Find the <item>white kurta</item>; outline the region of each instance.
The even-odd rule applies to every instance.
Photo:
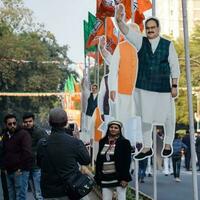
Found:
[[[141,116],[142,120],[143,139],[144,143],[144,147],[152,147],[152,124],[159,125],[163,125],[165,131],[164,144],[172,144],[174,136],[175,128],[175,105],[174,98],[172,98],[171,93],[162,93],[144,90],[142,89],[136,89],[134,95],[137,110],[136,111],[137,115]],[[171,79],[178,79],[180,75],[180,72],[178,58],[176,51],[172,42],[170,43],[168,60],[170,68],[170,72]],[[126,37],[130,43],[134,45],[137,49],[139,51],[142,45],[143,36],[139,33],[130,28],[129,27],[129,31]],[[157,47],[160,40],[159,35],[157,38],[149,40],[151,44],[152,52],[154,53]]]
[[[115,110],[112,114],[111,112],[111,116],[124,123],[131,117],[135,116],[136,112],[135,111],[135,104],[133,99],[133,95],[129,95],[123,94],[118,93],[118,73],[119,69],[120,55],[119,46],[117,46],[114,52],[111,60],[109,77],[108,80],[109,86],[109,90],[112,91],[116,91],[116,98],[114,102],[111,101],[111,106],[116,107],[112,109],[114,110],[115,108]]]
[[[110,66],[110,72],[108,78],[109,87],[109,91],[116,91],[116,97],[114,102],[110,100],[110,114],[113,118],[122,122],[124,126],[124,136],[128,139],[129,139],[132,145],[135,145],[137,141],[138,142],[142,142],[141,118],[138,116],[136,116],[136,107],[134,97],[134,90],[132,91],[132,95],[129,95],[118,93],[118,76],[120,57],[120,53],[119,46],[117,46],[115,50],[111,59]],[[132,84],[135,85],[135,83]]]
[[[81,117],[81,140],[85,142],[86,143],[90,142],[90,139],[92,139],[92,135],[93,133],[91,131],[92,121],[92,117],[87,115],[86,114],[88,103],[88,99],[91,93],[89,86],[89,84],[88,80],[84,77],[82,81],[82,86],[81,90],[82,95],[81,100],[81,112],[82,110]],[[93,94],[93,98],[95,99],[98,94]]]
[[[147,91],[148,90],[137,89],[134,96],[136,104],[137,110],[137,114],[141,116],[142,117],[142,121],[148,123],[160,124],[164,124],[170,112],[175,112],[174,100],[171,96],[171,93],[162,93]],[[179,78],[180,74],[179,64],[177,55],[176,51],[172,42],[170,43],[168,61],[170,66],[171,76],[171,78]],[[128,33],[126,37],[130,43],[131,42],[137,49],[139,51],[142,45],[143,36],[139,33],[130,28]],[[151,42],[152,52],[154,53],[157,47],[161,37],[157,37],[157,38],[149,40],[150,44]]]

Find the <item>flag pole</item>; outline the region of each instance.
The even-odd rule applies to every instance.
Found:
[[[99,84],[100,80],[99,81],[100,77],[99,70],[100,66],[99,61],[100,63],[100,56],[98,46],[97,47],[97,82],[96,82],[98,86],[98,90],[100,86]]]
[[[88,55],[88,59],[87,70],[87,76],[89,84],[90,85],[91,84],[90,75],[90,57]]]
[[[107,19],[105,16],[104,22],[104,26],[105,40],[106,45],[107,43],[107,39],[106,35],[107,31]],[[106,63],[104,60],[104,77],[106,74]]]
[[[183,21],[184,39],[185,57],[186,72],[187,84],[187,94],[188,100],[189,114],[189,118],[190,136],[191,156],[192,160],[192,171],[193,189],[193,198],[194,200],[198,200],[198,195],[197,178],[196,165],[195,154],[195,150],[194,131],[194,121],[193,114],[192,95],[191,74],[190,63],[190,58],[189,39],[188,29],[187,10],[187,4],[186,0],[182,0],[182,7]]]
[[[156,0],[152,0],[152,16],[156,16]]]
[[[153,149],[154,153],[153,158],[153,192],[154,200],[157,200],[157,134],[156,125],[153,125]],[[152,16],[154,16],[155,18],[156,14],[156,0],[152,0]]]
[[[139,186],[138,175],[139,165],[139,161],[137,160],[135,160],[135,200],[139,200]],[[131,0],[131,22],[133,23],[135,22],[135,18],[134,14],[135,10],[135,6],[134,6],[136,2],[136,0]],[[136,149],[136,144],[135,147]]]
[[[98,48],[96,48],[96,50],[95,55],[96,53],[95,58],[94,72],[94,79],[93,83],[97,84],[97,74],[98,60],[99,62],[98,58],[99,60],[98,55]]]
[[[154,153],[153,158],[153,190],[154,190],[153,194],[154,198],[152,199],[157,200],[157,130],[156,125],[153,125],[153,149]]]

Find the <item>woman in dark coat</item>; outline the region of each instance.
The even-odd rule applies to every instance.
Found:
[[[126,188],[129,181],[131,181],[130,169],[131,159],[131,146],[129,140],[125,139],[122,135],[122,123],[118,121],[112,121],[108,124],[108,128],[105,137],[99,141],[99,149],[96,161],[96,170],[95,179],[97,183],[102,188],[103,200],[112,200],[112,195],[114,190],[117,190],[118,199],[122,200],[126,200]]]

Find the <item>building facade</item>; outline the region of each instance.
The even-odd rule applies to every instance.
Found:
[[[170,35],[175,38],[182,37],[183,35],[183,27],[182,6],[182,0],[156,0],[156,16],[160,19],[161,27],[161,34],[168,35]],[[193,31],[195,26],[195,24],[200,23],[200,0],[187,0],[188,12],[188,24],[189,33],[190,35]]]

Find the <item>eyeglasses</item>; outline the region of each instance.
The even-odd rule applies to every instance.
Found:
[[[9,126],[14,125],[15,127],[16,123],[17,122],[10,122],[6,124]]]

